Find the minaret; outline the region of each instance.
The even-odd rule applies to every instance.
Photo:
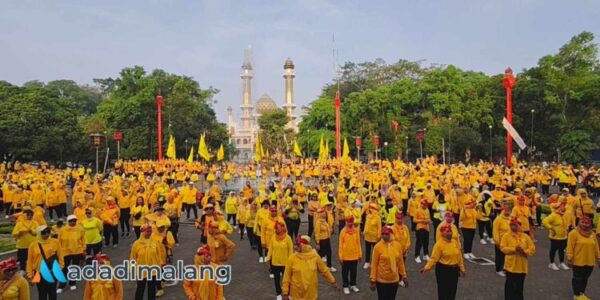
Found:
[[[288,127],[296,130],[296,126],[295,121],[296,121],[295,110],[296,107],[294,103],[293,92],[293,80],[295,76],[294,73],[294,65],[291,59],[289,57],[284,64],[284,73],[283,77],[285,80],[285,103],[283,107],[286,111],[290,119],[289,124],[288,122]]]
[[[242,67],[241,77],[243,81],[243,85],[242,98],[243,101],[241,106],[242,114],[241,118],[242,122],[242,128],[249,131],[252,127],[252,123],[253,117],[252,112],[253,108],[252,103],[251,84],[251,80],[253,77],[253,70],[251,60],[252,51],[250,45],[245,51],[245,56],[244,61]]]
[[[227,114],[228,120],[227,124],[231,129],[231,125],[232,127],[234,123],[233,118],[233,110],[231,106],[228,106],[227,109]]]

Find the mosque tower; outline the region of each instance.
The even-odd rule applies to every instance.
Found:
[[[294,65],[291,59],[289,57],[284,64],[284,73],[283,77],[285,81],[285,103],[282,107],[285,109],[290,120],[288,124],[288,127],[296,131],[297,130],[296,126],[296,122],[295,109],[296,107],[294,103],[293,88],[293,80],[295,76],[294,71]]]
[[[245,51],[245,56],[244,61],[242,67],[241,77],[243,81],[242,99],[243,101],[241,106],[242,114],[241,118],[242,120],[242,128],[248,130],[252,128],[253,118],[252,109],[253,111],[251,88],[251,81],[253,77],[252,58],[252,48],[249,46]]]

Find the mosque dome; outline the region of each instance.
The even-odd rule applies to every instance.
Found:
[[[284,64],[284,70],[287,69],[294,69],[294,64],[290,58],[287,58],[287,59]]]
[[[278,107],[276,103],[269,95],[265,94],[256,102],[255,109],[256,107],[256,113],[260,115],[270,112],[277,109]]]

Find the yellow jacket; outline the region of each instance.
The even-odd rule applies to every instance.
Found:
[[[461,228],[470,229],[475,229],[476,227],[477,211],[473,208],[465,208],[461,211],[460,218],[460,226]]]
[[[381,237],[381,217],[376,213],[368,213],[366,217],[365,224],[363,232],[365,241],[372,243],[375,243],[379,241]]]
[[[451,226],[452,234],[452,239],[457,241],[460,245],[460,234],[457,227],[453,222],[450,226]],[[436,237],[436,241],[442,239],[441,230],[442,225],[444,225],[445,221],[441,223],[440,224],[436,229],[436,233],[435,231]]]
[[[358,229],[354,228],[350,231],[348,227],[344,227],[339,235],[339,242],[338,253],[340,261],[350,261],[359,260],[362,256],[362,251],[360,234]]]
[[[281,236],[277,236],[277,234],[272,237],[268,245],[268,250],[267,261],[271,261],[271,264],[275,266],[286,266],[288,259],[294,253],[294,247],[290,236],[285,233]]]
[[[36,232],[38,226],[38,223],[32,220],[23,219],[18,221],[13,229],[12,233],[13,237],[17,240],[16,245],[16,249],[28,249],[31,244],[36,241],[36,237],[37,233]]]
[[[423,229],[429,231],[429,223],[426,223],[426,221],[430,221],[430,215],[428,210],[421,207],[419,207],[415,210],[414,217],[414,221],[416,224],[416,229],[418,230]]]
[[[510,232],[510,217],[505,217],[502,213],[501,215],[496,217],[493,223],[493,229],[492,231],[493,239],[497,247],[499,247],[501,242],[502,238],[505,234]]]
[[[83,220],[81,224],[85,231],[85,240],[86,244],[96,244],[102,241],[102,237],[101,233],[103,230],[103,225],[101,221],[95,217],[87,218]]]
[[[228,262],[231,257],[236,246],[233,242],[228,239],[224,234],[218,234],[214,236],[209,235],[207,242],[210,248],[211,252],[212,261],[218,264],[224,264]]]
[[[370,279],[371,282],[386,283],[396,283],[407,276],[404,263],[402,246],[397,242],[394,241],[386,242],[382,240],[376,244],[373,250],[371,266]]]
[[[318,215],[315,215],[313,220],[314,226],[314,232],[315,242],[319,242],[321,240],[329,239],[331,235],[332,228],[330,223],[328,221],[328,215],[324,216],[324,217],[317,214]]]
[[[117,226],[119,223],[120,212],[119,208],[115,206],[116,207],[110,208],[105,208],[100,215],[100,218],[105,225]]]
[[[66,225],[60,230],[59,239],[63,255],[65,256],[72,255],[84,254],[86,249],[85,236],[85,232],[82,226],[77,224],[74,226]]]
[[[30,291],[29,284],[25,278],[18,274],[14,274],[15,277],[10,284],[3,289],[0,293],[0,299],[7,300],[30,300]]]
[[[516,217],[518,218],[521,223],[521,230],[524,231],[529,231],[530,229],[529,217],[531,216],[531,212],[529,208],[525,206],[517,205],[513,208],[511,216]]]
[[[568,234],[566,253],[567,260],[571,262],[575,266],[590,266],[594,267],[600,257],[600,250],[598,246],[597,238],[593,232],[587,237],[581,234],[577,228]]]
[[[455,239],[447,240],[444,238],[440,238],[442,239],[437,239],[435,244],[433,248],[432,254],[430,258],[427,262],[424,268],[427,271],[431,270],[437,262],[448,266],[459,266],[460,271],[464,272],[465,270],[464,262],[460,243]]]
[[[161,266],[165,264],[165,250],[162,244],[158,242],[154,239],[150,237],[147,238],[142,236],[133,243],[130,254],[130,260],[135,260],[138,267],[141,265],[145,265],[152,266],[152,265]],[[143,272],[142,278],[146,278],[148,272]]]
[[[544,227],[548,229],[549,238],[555,240],[563,240],[567,239],[568,229],[569,231],[569,225],[566,221],[565,215],[561,215],[553,211],[549,216],[543,219],[542,223]]]
[[[529,235],[522,232],[515,233],[511,231],[503,236],[500,245],[500,249],[505,255],[505,261],[504,268],[507,272],[526,274],[528,273],[528,257],[535,255],[535,246]],[[524,255],[516,252],[516,247],[520,247],[523,251]]]
[[[287,263],[282,281],[282,295],[289,295],[292,300],[318,300],[318,283],[317,272],[321,273],[330,284],[335,283],[335,279],[328,268],[314,249],[310,249],[308,252],[300,253],[296,253],[289,258]]]
[[[133,220],[132,222],[133,226],[141,226],[146,222],[145,217],[148,213],[148,209],[146,205],[143,205],[139,206],[132,206],[130,210],[130,214],[131,214]]]
[[[195,297],[195,299],[202,300],[206,299],[209,300],[223,300],[223,286],[216,283],[216,281],[210,281],[207,279],[200,281],[191,281],[183,280],[183,289],[185,294],[187,298]],[[198,260],[195,256],[195,266],[200,266],[201,265]],[[213,268],[217,268],[219,264],[211,263],[210,264]]]
[[[40,264],[43,258],[40,250],[39,243],[41,245],[47,260],[54,256],[57,258],[60,266],[62,269],[64,266],[63,255],[58,240],[51,238],[44,240],[38,237],[37,241],[32,243],[29,247],[28,251],[26,271],[28,278],[32,279],[36,272],[40,271]],[[47,267],[52,268],[52,265]]]
[[[394,240],[400,244],[404,250],[403,249],[403,253],[407,253],[411,245],[410,232],[410,231],[406,225],[402,224],[403,225],[394,224],[392,227]]]
[[[116,279],[114,279],[110,281],[97,280],[93,281],[87,281],[85,287],[84,291],[83,300],[123,300],[123,290],[122,283]]]
[[[238,205],[238,201],[237,197],[227,197],[225,203],[225,213],[228,214],[236,214],[237,212]]]

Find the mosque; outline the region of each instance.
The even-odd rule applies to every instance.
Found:
[[[260,116],[278,108],[277,102],[268,95],[264,94],[257,100],[255,105],[253,105],[252,94],[252,79],[254,75],[251,57],[247,49],[244,61],[241,68],[242,90],[242,97],[240,123],[235,122],[233,118],[233,110],[230,105],[227,109],[227,126],[231,142],[235,149],[234,155],[230,158],[235,161],[244,162],[253,159],[257,133],[259,132],[258,120]],[[284,63],[283,67],[284,71],[283,75],[285,87],[284,98],[284,102],[282,109],[286,111],[290,120],[287,126],[297,132],[296,106],[294,101],[293,82],[295,76],[294,71],[295,65],[289,57]]]

